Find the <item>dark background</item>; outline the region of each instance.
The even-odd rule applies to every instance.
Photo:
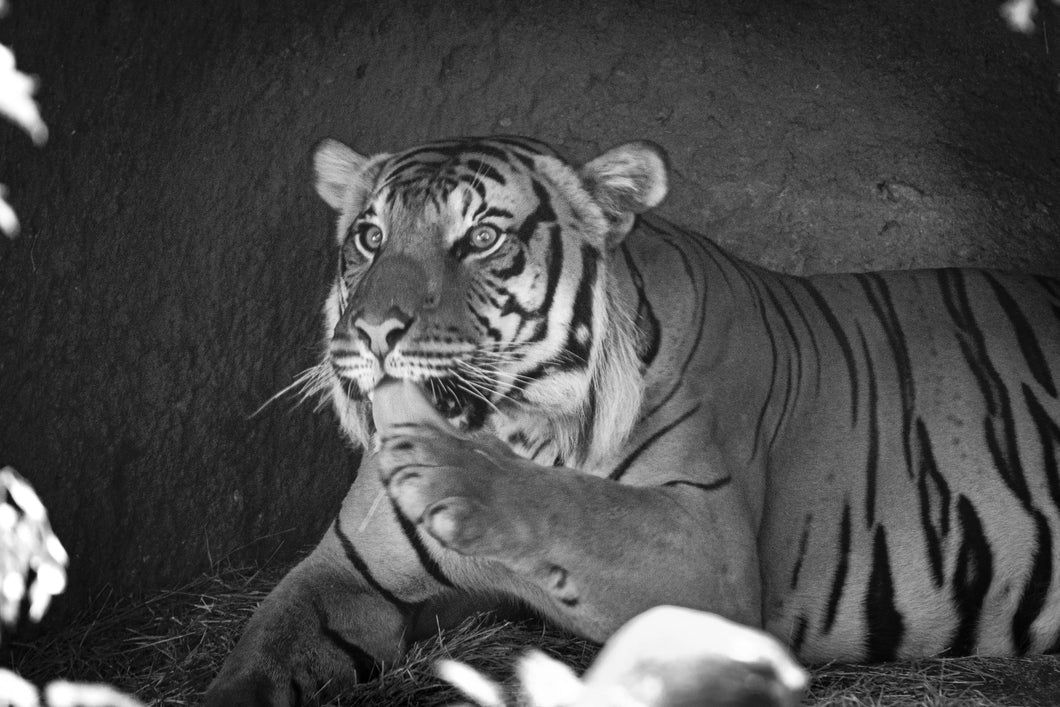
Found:
[[[109,586],[117,593],[144,593],[178,585],[220,559],[285,561],[312,542],[331,517],[354,473],[357,456],[340,441],[331,412],[285,398],[252,418],[251,413],[321,355],[320,309],[333,265],[329,213],[312,192],[308,154],[319,137],[335,136],[366,152],[397,149],[425,139],[459,134],[522,133],[550,141],[577,161],[627,139],[649,138],[669,150],[674,173],[671,196],[661,210],[672,219],[708,232],[741,256],[793,273],[968,263],[1060,274],[1060,112],[1056,74],[1041,34],[1022,36],[1006,29],[993,2],[959,0],[572,2],[368,2],[15,0],[10,16],[0,22],[0,40],[14,48],[20,69],[41,76],[40,104],[52,138],[42,151],[9,124],[0,125],[0,175],[23,222],[22,237],[0,243],[0,463],[11,463],[36,485],[72,558],[70,588],[55,614],[66,615]]]

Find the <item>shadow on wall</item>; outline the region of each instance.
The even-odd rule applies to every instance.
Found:
[[[629,138],[650,138],[669,149],[676,174],[666,215],[710,232],[741,255],[793,272],[974,262],[1057,272],[1060,250],[1054,239],[1058,209],[1057,105],[1038,40],[1006,33],[992,7],[973,9],[961,0],[825,3],[634,2],[368,2],[246,3],[23,0],[0,26],[0,41],[16,46],[22,68],[43,77],[40,101],[53,135],[45,151],[35,152],[13,131],[3,135],[4,172],[25,228],[21,240],[0,244],[0,462],[16,465],[36,485],[71,553],[71,590],[52,615],[60,618],[109,583],[121,594],[177,584],[233,550],[237,559],[286,558],[315,539],[334,511],[356,468],[356,454],[341,442],[329,411],[283,399],[252,418],[251,413],[321,355],[320,308],[333,265],[329,214],[310,192],[308,154],[314,141],[331,134],[366,152],[398,148],[426,138],[457,134],[522,133],[548,140],[576,159]]]

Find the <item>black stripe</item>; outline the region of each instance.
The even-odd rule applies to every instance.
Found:
[[[808,622],[807,618],[803,613],[797,617],[791,643],[792,651],[797,655],[801,649],[805,639],[808,627]]]
[[[573,454],[571,460],[564,460],[565,463],[583,464],[585,460],[585,451],[589,450],[593,445],[598,413],[597,385],[592,381],[588,391],[586,403],[582,411],[580,424],[581,428],[580,432],[581,436],[580,449]]]
[[[562,229],[560,225],[556,224],[550,228],[550,242],[548,250],[549,260],[548,264],[546,289],[541,305],[534,313],[546,319],[551,309],[563,270],[564,258],[564,244],[562,238]],[[544,338],[547,327],[542,323],[528,342],[535,342]]]
[[[813,513],[808,513],[805,517],[798,547],[798,554],[795,562],[793,568],[789,586],[792,591],[796,591],[800,578],[801,570],[808,547],[808,543],[813,517]]]
[[[959,330],[957,334],[962,352],[969,367],[976,379],[987,405],[987,415],[983,420],[985,436],[994,466],[1005,484],[1027,509],[1031,508],[1030,495],[1020,458],[1018,442],[1007,387],[990,360],[983,333],[976,323],[969,301],[962,271],[955,269],[938,270],[938,275],[945,305]]]
[[[763,281],[762,286],[773,305],[775,310],[780,317],[789,336],[795,355],[795,368],[797,375],[795,388],[798,389],[801,381],[802,367],[802,348],[794,327],[780,300],[772,290],[768,281]]]
[[[510,158],[513,153],[508,152],[505,148],[496,146],[482,140],[482,138],[468,138],[463,143],[465,151],[486,156],[505,164],[510,164]],[[500,141],[490,141],[496,143]]]
[[[374,589],[386,600],[404,614],[407,614],[413,610],[414,604],[402,600],[380,584],[377,579],[373,576],[364,560],[359,554],[347,535],[342,530],[339,519],[337,517],[333,525],[333,529],[339,538],[347,558],[370,586]]]
[[[1030,324],[1012,296],[989,272],[983,271],[982,274],[991,286],[1000,305],[1008,317],[1014,329],[1018,343],[1027,365],[1035,379],[1052,397],[1056,397],[1057,391],[1044,355],[1038,342],[1034,329]]]
[[[840,601],[842,597],[849,568],[851,541],[851,517],[849,503],[845,503],[843,513],[838,540],[838,556],[832,588],[830,594],[822,629],[822,633],[828,634],[833,627]]]
[[[786,358],[787,366],[787,374],[785,378],[785,384],[784,395],[781,404],[781,408],[773,427],[769,440],[765,449],[772,450],[776,439],[783,427],[785,421],[794,408],[792,401],[793,397],[793,391],[797,396],[797,388],[796,377],[792,372],[792,368],[799,364],[794,363],[792,357]]]
[[[638,299],[636,324],[640,333],[638,353],[641,361],[645,368],[651,365],[657,355],[661,343],[660,324],[650,301],[647,296],[643,276],[634,259],[626,241],[622,241],[621,248],[627,268],[630,274]]]
[[[808,280],[800,279],[798,281],[808,293],[814,301],[832,332],[839,346],[846,365],[851,394],[851,427],[856,426],[858,417],[858,377],[852,348],[837,318],[822,295]]]
[[[793,359],[790,354],[786,357],[787,369],[787,377],[785,383],[785,390],[780,412],[774,425],[767,448],[772,449],[776,438],[783,426],[785,421],[794,408],[792,397],[794,391],[796,398],[801,385],[803,356],[801,346],[792,323],[780,301],[770,287],[769,282],[763,280],[761,284],[776,312],[780,317],[788,334],[788,340],[794,355]]]
[[[468,208],[469,210],[472,200],[471,194],[469,191],[465,190],[462,197],[462,202],[461,217],[465,219],[467,218]],[[485,205],[485,201],[480,201],[478,206],[474,215],[476,219]]]
[[[988,374],[978,356],[977,339],[982,340],[982,335],[972,317],[965,287],[959,271],[952,269],[940,269],[935,271],[937,276],[944,304],[952,320],[958,329],[958,340],[963,357],[974,376],[985,401],[988,415],[997,415],[998,405]]]
[[[588,364],[591,350],[593,345],[594,293],[598,275],[598,262],[600,255],[598,250],[590,245],[586,244],[581,247],[581,275],[571,311],[571,316],[561,364],[562,368],[585,368]],[[579,332],[585,333],[585,341],[579,340]]]
[[[672,487],[681,485],[693,487],[705,491],[713,491],[724,487],[730,484],[733,480],[731,476],[726,476],[708,483],[702,483],[681,479],[673,480],[665,482],[661,485],[665,487]]]
[[[340,632],[330,625],[326,611],[314,601],[312,605],[320,627],[321,635],[346,656],[353,665],[357,682],[364,682],[377,676],[380,670],[380,664],[364,649],[342,636]],[[296,705],[304,704],[301,697],[296,697]],[[301,686],[295,683],[299,693],[301,692]]]
[[[390,501],[392,509],[406,538],[414,550],[421,564],[428,574],[440,584],[450,588],[454,588],[453,584],[430,553],[424,544],[415,525],[401,512],[395,500],[391,497]]]
[[[475,217],[476,219],[480,218],[497,217],[510,219],[514,218],[514,214],[508,210],[493,206],[489,206],[487,207],[485,203],[480,204],[480,210],[476,210]]]
[[[379,187],[384,189],[437,171],[442,164],[456,155],[461,151],[462,147],[459,143],[454,142],[444,146],[440,144],[426,145],[414,148],[393,157],[382,167],[384,176]]]
[[[498,342],[502,340],[503,336],[501,331],[493,327],[492,322],[485,316],[481,314],[469,304],[468,309],[471,316],[479,325],[481,333],[492,340]]]
[[[464,161],[464,166],[473,173],[473,180],[478,181],[482,176],[490,179],[502,187],[507,183],[505,177],[496,169],[492,166],[474,158],[470,158]]]
[[[912,442],[912,421],[915,397],[914,377],[904,333],[894,308],[886,282],[879,274],[856,274],[855,276],[862,287],[874,312],[884,331],[893,355],[899,387],[899,393],[902,406],[902,444],[908,477],[913,479]],[[875,283],[878,294],[872,290]]]
[[[1049,415],[1028,385],[1024,383],[1022,388],[1026,404],[1037,429],[1042,449],[1042,461],[1050,496],[1055,507],[1060,511],[1060,471],[1058,465],[1055,445],[1060,441],[1060,426]]]
[[[516,230],[515,234],[517,238],[525,244],[528,244],[536,232],[539,225],[543,223],[551,223],[556,221],[557,216],[551,205],[551,198],[546,188],[537,179],[531,179],[532,189],[538,202],[533,213],[528,215]]]
[[[700,345],[704,340],[704,329],[708,309],[706,285],[692,266],[688,253],[684,249],[686,241],[675,242],[666,231],[662,230],[649,219],[639,219],[639,223],[663,238],[663,242],[672,247],[680,260],[688,282],[694,290],[693,298],[699,305],[696,312],[697,318],[694,332],[689,332],[686,339],[693,342],[679,368],[676,376],[668,376],[674,381],[672,387],[660,398],[653,408],[645,412],[641,419],[646,420],[653,416],[667,404],[681,387],[686,373],[694,360],[696,360]]]
[[[771,358],[770,381],[755,423],[752,441],[755,456],[769,449],[763,450],[760,441],[766,415],[773,406],[773,395],[778,375],[779,352],[775,336],[764,309],[764,305],[756,286],[745,273],[740,273],[752,295],[770,345]]]
[[[519,248],[512,254],[510,264],[499,270],[490,270],[491,275],[503,281],[508,280],[522,274],[526,266],[526,255],[523,249]]]
[[[1010,490],[1023,504],[1027,508],[1031,508],[1031,496],[1023,471],[1016,439],[1014,425],[1011,417],[1003,417],[1001,421],[1002,431],[998,431],[996,426],[997,420],[989,418],[984,419],[984,432],[993,464]],[[1004,439],[998,439],[1002,435]]]
[[[877,384],[873,361],[860,325],[858,325],[857,330],[863,353],[865,359],[868,388],[868,423],[867,438],[868,446],[865,469],[866,481],[865,501],[866,523],[867,529],[871,529],[875,524],[878,469],[879,463],[879,440],[878,397]]]
[[[761,269],[737,258],[702,235],[681,230],[682,235],[704,255],[714,262],[731,292],[735,293],[732,282],[726,269],[720,261],[724,260],[733,271],[746,281],[750,273],[770,272]]]
[[[498,285],[490,282],[493,294],[486,290],[482,294],[492,303],[504,299],[498,310],[498,317],[503,317],[514,313],[520,318],[519,327],[520,331],[524,327],[537,324],[537,311],[524,308],[519,302],[517,298],[507,287]]]
[[[779,281],[793,307],[798,315],[809,338],[813,354],[813,359],[815,374],[815,395],[819,395],[821,370],[820,364],[821,358],[821,353],[813,326],[812,327],[803,309],[794,293],[788,285],[786,278]]]
[[[562,273],[564,256],[561,225],[555,224],[550,229],[550,241],[548,249],[548,259],[546,288],[541,305],[533,311],[524,310],[513,295],[509,295],[499,313],[502,317],[514,312],[518,314],[521,320],[516,335],[517,340],[521,335],[524,328],[528,326],[534,326],[532,333],[523,339],[521,343],[530,344],[539,342],[547,336],[547,316],[552,306],[556,290]],[[510,392],[514,395],[521,396],[531,381],[523,375]],[[537,367],[542,373],[547,369],[542,366]],[[548,370],[555,364],[549,363]]]
[[[898,652],[905,630],[903,618],[895,603],[895,593],[887,544],[885,528],[881,525],[876,528],[873,546],[873,560],[869,583],[865,596],[866,619],[866,658],[872,662],[892,661],[897,658]]]
[[[464,177],[462,180],[466,185],[477,193],[481,201],[485,201],[487,198],[487,190],[485,185],[482,180],[478,179],[473,180],[469,177]],[[439,212],[443,212],[445,207],[436,199],[437,191],[436,191],[431,193],[434,198],[435,206]]]
[[[955,569],[951,583],[951,598],[959,617],[957,629],[951,641],[949,655],[971,655],[976,649],[980,615],[983,603],[992,581],[993,573],[992,552],[981,523],[973,505],[964,495],[959,495],[956,504],[957,514],[961,529],[961,536]]]
[[[1032,647],[1031,626],[1040,615],[1048,597],[1052,576],[1052,539],[1048,522],[1040,512],[1034,511],[1033,515],[1036,526],[1036,545],[1031,574],[1025,587],[1012,621],[1013,644],[1018,655],[1028,654]]]
[[[658,430],[643,442],[632,452],[610,473],[608,478],[616,481],[622,478],[631,466],[643,453],[657,442],[660,438],[696,413],[700,409],[700,405],[698,404],[668,424]]]
[[[513,152],[511,156],[521,163],[526,170],[533,171],[537,169],[535,162],[531,157],[521,154],[517,152]]]
[[[918,454],[918,483],[917,490],[919,499],[921,520],[931,571],[936,587],[942,588],[943,583],[943,546],[942,539],[949,533],[950,489],[945,479],[939,472],[926,426],[919,416],[916,422]]]

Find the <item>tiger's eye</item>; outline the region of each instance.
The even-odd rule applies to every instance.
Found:
[[[469,239],[471,246],[475,249],[480,251],[487,250],[497,244],[501,236],[500,232],[494,227],[486,225],[481,225],[472,228],[469,234]]]
[[[374,253],[381,246],[383,239],[383,235],[381,231],[377,226],[372,225],[368,225],[361,228],[358,234],[358,239],[360,247],[365,251],[369,253]]]

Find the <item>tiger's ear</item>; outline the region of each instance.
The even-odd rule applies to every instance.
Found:
[[[365,169],[374,160],[360,154],[341,142],[327,137],[318,143],[313,152],[313,163],[315,175],[315,185],[317,193],[334,211],[341,211],[346,204],[351,188],[367,189],[371,186]]]
[[[666,154],[660,147],[645,140],[623,144],[609,150],[582,166],[579,173],[584,185],[614,226],[610,239],[624,237],[632,226],[634,216],[658,205],[666,196],[668,189],[668,170]]]

